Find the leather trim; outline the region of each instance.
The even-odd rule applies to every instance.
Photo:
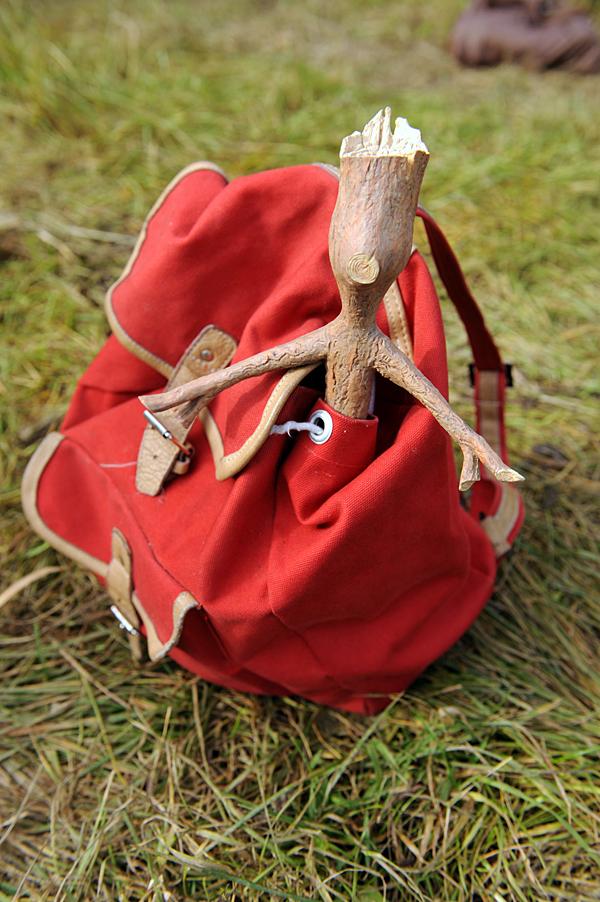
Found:
[[[112,305],[112,295],[108,293],[105,300],[105,312],[112,332],[120,343],[135,356],[147,364],[167,378],[170,377],[173,367],[168,363],[139,344],[124,330],[117,318]],[[120,283],[115,283],[114,288]]]
[[[201,161],[191,164],[179,172],[169,183],[160,195],[150,210],[145,220],[133,250],[119,279],[108,289],[105,299],[105,311],[111,329],[120,343],[141,360],[151,366],[167,378],[171,376],[173,368],[169,363],[142,346],[128,334],[119,321],[112,303],[112,297],[115,290],[129,275],[139,255],[145,240],[150,221],[162,205],[168,196],[181,180],[191,173],[204,170],[213,171],[219,174],[228,182],[227,176],[220,167],[209,161]]]
[[[404,304],[400,288],[398,282],[394,281],[386,293],[383,299],[387,316],[391,339],[406,355],[409,359],[413,360],[413,349],[407,322]]]
[[[109,565],[68,542],[48,527],[42,519],[37,508],[37,497],[39,481],[49,461],[64,438],[62,434],[53,431],[45,437],[31,458],[24,472],[21,489],[22,506],[26,517],[34,531],[38,534],[57,550],[73,560],[85,569],[90,570],[105,580],[108,573]]]
[[[312,364],[288,371],[279,381],[273,390],[265,406],[257,428],[235,452],[225,455],[222,438],[216,422],[208,410],[204,409],[200,414],[215,464],[215,473],[217,480],[222,481],[240,472],[255,455],[269,436],[271,428],[276,421],[279,414],[293,391],[307,375],[320,364]]]
[[[183,628],[186,614],[192,609],[197,609],[201,607],[189,592],[183,591],[175,599],[172,612],[173,620],[173,627],[171,635],[167,642],[163,643],[158,636],[155,627],[136,593],[132,594],[132,601],[144,625],[146,634],[148,656],[151,662],[155,662],[165,657],[168,653],[178,642]]]
[[[106,581],[110,565],[91,555],[64,539],[48,527],[41,517],[37,507],[37,497],[40,478],[50,460],[65,436],[59,433],[54,432],[47,435],[36,450],[24,472],[21,489],[23,510],[32,529],[58,551],[85,569],[91,571]],[[161,641],[151,620],[137,594],[133,592],[131,599],[147,633],[148,656],[152,662],[163,658],[179,640],[186,614],[193,608],[199,609],[201,606],[188,591],[183,591],[177,595],[173,603],[173,629],[166,644]],[[113,534],[120,532],[114,529]]]
[[[516,524],[520,514],[520,493],[514,486],[507,484],[501,484],[502,492],[500,503],[495,514],[486,517],[481,521],[481,525],[492,543],[497,557],[501,556],[507,552],[511,546],[507,539]]]

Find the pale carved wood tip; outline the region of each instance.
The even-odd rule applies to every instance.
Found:
[[[152,412],[158,412],[159,408],[156,403],[155,399],[161,397],[158,395],[149,395],[145,396],[138,396],[138,399],[144,407],[148,410]]]
[[[525,477],[517,471],[508,467],[504,470],[503,470],[499,477],[500,481],[511,482],[518,482],[525,481]]]
[[[340,158],[357,157],[379,157],[400,156],[409,157],[414,156],[418,153],[429,155],[428,149],[422,140],[420,131],[410,126],[407,120],[400,117],[395,120],[395,126],[393,132],[391,126],[391,107],[386,107],[380,111],[363,127],[362,131],[356,131],[342,140],[340,151]]]
[[[479,461],[477,457],[471,449],[463,445],[461,448],[463,455],[463,464],[460,476],[459,485],[459,491],[464,492],[470,489],[474,483],[480,479]]]
[[[488,448],[488,452],[481,455],[482,462],[494,477],[501,482],[517,482],[524,481],[525,477],[504,463],[498,455]],[[464,492],[470,489],[480,478],[479,460],[473,449],[461,444],[461,449],[463,453],[463,463],[459,483],[459,491]]]

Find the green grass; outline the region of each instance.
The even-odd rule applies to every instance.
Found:
[[[599,635],[597,513],[599,459],[593,433],[598,394],[597,321],[600,150],[599,81],[556,74],[541,77],[514,69],[459,71],[446,53],[447,35],[461,4],[458,0],[305,3],[225,0],[220,4],[131,0],[46,3],[11,0],[0,7],[0,316],[0,524],[3,586],[40,567],[61,567],[24,591],[1,612],[0,773],[0,899],[197,899],[448,900],[600,899],[600,717],[597,643]],[[33,536],[20,511],[19,484],[37,424],[62,412],[78,376],[107,335],[101,296],[127,258],[127,241],[170,176],[194,159],[213,158],[232,174],[314,160],[334,162],[340,139],[386,102],[421,128],[432,153],[422,197],[453,241],[517,378],[508,413],[513,461],[528,477],[524,490],[529,518],[515,554],[503,563],[494,598],[465,638],[385,712],[374,720],[342,715],[295,699],[254,698],[201,683],[169,663],[137,672],[96,583]],[[463,365],[469,357],[449,309],[449,338],[456,396],[467,412]],[[72,227],[117,232],[112,241],[83,237]],[[564,457],[539,454],[538,445],[553,445]]]

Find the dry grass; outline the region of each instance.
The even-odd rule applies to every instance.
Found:
[[[2,344],[0,359],[0,542],[4,586],[41,567],[60,567],[24,590],[2,611],[0,777],[0,899],[198,899],[517,900],[600,899],[600,732],[597,645],[599,632],[597,519],[598,459],[592,423],[599,389],[595,363],[600,139],[598,81],[512,71],[458,72],[443,47],[460,2],[234,2],[193,4],[191,0],[45,4],[13,0],[0,7],[0,187],[0,281]],[[388,710],[374,720],[345,716],[294,699],[256,699],[199,682],[170,664],[135,672],[96,584],[31,534],[19,507],[19,480],[31,449],[32,427],[62,411],[77,377],[107,334],[100,299],[126,258],[128,239],[171,174],[195,158],[214,158],[232,174],[317,159],[333,162],[340,136],[367,118],[384,101],[419,125],[433,153],[423,199],[449,231],[504,349],[518,369],[509,412],[513,460],[526,473],[528,520],[516,553],[504,563],[494,598],[468,635]],[[461,368],[468,356],[449,314],[456,389],[465,395]],[[76,228],[111,231],[105,242]]]

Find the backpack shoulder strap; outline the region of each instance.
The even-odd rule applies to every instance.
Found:
[[[438,224],[426,210],[419,206],[417,215],[423,222],[435,264],[441,280],[465,327],[471,348],[474,362],[471,367],[471,379],[473,383],[477,430],[508,464],[504,411],[506,389],[511,383],[509,366],[504,365],[499,351],[489,331],[476,301],[470,290],[455,254]],[[520,493],[514,484],[496,482],[482,468],[482,478],[472,488],[470,510],[471,515],[480,522],[493,544],[498,558],[509,550],[521,527],[524,517],[524,507]]]

